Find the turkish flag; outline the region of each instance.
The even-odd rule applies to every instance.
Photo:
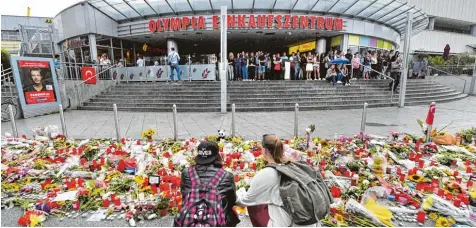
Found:
[[[429,125],[433,125],[435,112],[436,110],[436,106],[433,102],[430,106],[427,116],[426,120],[426,124]]]
[[[96,69],[93,67],[84,67],[81,69],[81,73],[83,81],[85,81],[86,84],[96,84],[97,82],[97,77],[92,77],[96,75]]]

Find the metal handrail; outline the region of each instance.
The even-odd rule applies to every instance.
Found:
[[[101,74],[117,66],[118,65],[111,65],[111,66],[101,71],[90,77],[75,85],[76,92],[78,103],[78,107],[82,106],[82,98],[83,98],[80,91],[80,86],[85,84],[85,83],[91,79],[96,78]],[[117,79],[114,84],[114,86],[118,83]]]
[[[3,75],[8,74],[12,72],[12,68],[10,68],[2,70],[0,74],[3,76]]]
[[[446,74],[450,76],[453,76],[459,79],[464,81],[463,92],[464,94],[466,85],[466,80],[457,75],[452,74],[448,72],[446,72],[442,70],[429,66],[427,67],[430,69],[432,69]],[[435,76],[432,76],[435,78],[439,76],[438,74],[435,74]]]
[[[395,79],[393,79],[393,78],[381,73],[382,72],[379,72],[371,68],[370,69],[370,70],[384,77],[385,78],[390,79],[392,81],[391,96],[390,102],[393,102],[394,91],[393,89],[395,81]],[[359,62],[359,66],[363,66],[365,69],[365,65],[364,65],[360,63]]]

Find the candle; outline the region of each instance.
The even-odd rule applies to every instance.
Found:
[[[73,202],[73,209],[76,211],[80,209],[80,202],[77,200]]]
[[[241,170],[243,170],[245,165],[244,162],[240,162],[239,166]]]
[[[462,178],[460,177],[456,177],[456,182],[460,184],[461,184]]]
[[[121,200],[119,198],[115,198],[114,205],[116,206],[120,206],[121,204]]]
[[[416,188],[416,190],[421,191],[423,188],[423,184],[421,183],[417,183]]]
[[[454,177],[458,176],[459,172],[458,171],[454,171],[453,176],[456,176]]]
[[[439,180],[437,178],[433,178],[432,181],[432,186],[434,187],[438,187],[439,185]]]
[[[469,188],[472,187],[473,183],[470,179],[467,183],[467,187]]]
[[[103,199],[103,207],[107,207],[105,208],[109,207],[109,200],[107,199]]]
[[[424,223],[425,221],[425,217],[426,215],[424,211],[418,211],[417,216],[417,221],[420,223]]]
[[[445,198],[450,201],[451,201],[453,197],[452,193],[448,193],[450,192],[446,193]]]
[[[254,161],[251,165],[251,168],[254,170],[256,170],[256,164]]]
[[[470,164],[470,160],[466,160],[465,163],[466,166],[469,166]]]
[[[401,173],[401,168],[397,168],[397,169],[396,171],[399,176]]]
[[[461,200],[459,199],[454,199],[453,203],[455,207],[460,207],[461,205]]]
[[[443,197],[445,196],[443,195],[445,195],[443,190],[442,189],[438,189],[438,196]]]
[[[468,166],[466,169],[466,173],[472,173],[472,168]]]
[[[422,169],[424,168],[424,163],[425,165],[424,161],[419,161],[419,168]]]
[[[234,176],[234,181],[237,182],[239,181],[239,176],[237,175]]]
[[[306,159],[306,161],[309,165],[311,162],[311,161],[308,157],[308,159]]]
[[[400,180],[402,183],[405,179],[405,175],[403,174],[401,175],[400,176]]]
[[[156,184],[152,184],[151,187],[151,189],[154,195],[157,194],[157,188]]]
[[[313,156],[312,151],[308,151],[307,153],[308,157],[312,157]]]

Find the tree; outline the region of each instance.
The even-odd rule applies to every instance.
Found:
[[[429,64],[432,65],[437,66],[446,64],[445,63],[445,61],[443,57],[441,56],[429,56],[428,59]]]
[[[7,69],[11,67],[10,60],[10,55],[8,51],[6,49],[2,48],[1,51],[1,64],[3,65],[3,69]]]

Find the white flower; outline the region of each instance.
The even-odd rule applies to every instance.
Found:
[[[363,183],[365,185],[369,185],[370,183],[367,179],[363,180],[362,184]]]

